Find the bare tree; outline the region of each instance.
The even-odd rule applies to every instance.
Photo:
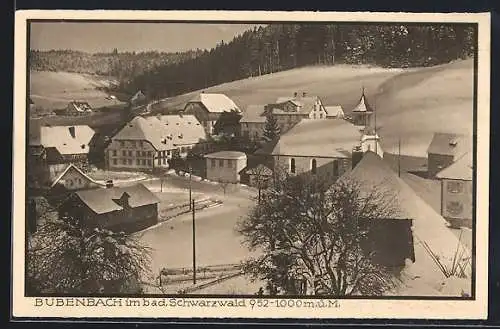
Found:
[[[225,181],[220,181],[219,184],[220,186],[223,190],[224,195],[226,195],[227,189],[230,185],[233,185],[229,182]]]
[[[392,196],[375,187],[368,193],[362,192],[358,184],[353,181],[341,180],[331,188],[322,181],[311,176],[299,176],[276,180],[272,187],[264,191],[261,201],[239,225],[238,229],[250,249],[261,251],[261,256],[247,261],[244,268],[255,277],[268,282],[268,291],[272,294],[322,294],[335,296],[356,295],[380,295],[392,287],[392,277],[388,269],[374,261],[374,252],[366,247],[372,225],[378,220],[391,218],[395,210],[392,206],[394,200]]]
[[[140,286],[141,278],[149,274],[150,252],[149,248],[142,245],[137,239],[122,232],[117,233],[104,229],[87,227],[77,219],[68,217],[60,219],[47,221],[31,237],[27,254],[27,288],[29,294],[44,293],[112,293],[137,292],[141,290]]]
[[[249,174],[253,176],[255,180],[255,184],[258,190],[258,200],[260,203],[261,195],[261,191],[266,188],[269,184],[270,180],[272,176],[272,171],[264,165],[261,164],[255,167],[254,167],[249,170]]]

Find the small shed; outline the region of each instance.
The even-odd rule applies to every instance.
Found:
[[[205,155],[207,172],[207,179],[220,182],[229,183],[233,183],[235,184],[240,182],[240,173],[247,165],[247,158],[246,153],[234,151],[221,151]]]
[[[248,177],[249,185],[254,187],[261,188],[266,188],[270,179],[272,178],[273,172],[270,168],[262,164],[257,165],[246,169],[245,173]]]
[[[103,188],[75,191],[59,208],[59,214],[62,216],[70,216],[79,220],[89,227],[99,227],[117,231],[132,232],[158,223],[158,209],[159,199],[148,189],[142,184],[135,184],[137,185],[122,187],[114,187],[110,184],[108,188]]]

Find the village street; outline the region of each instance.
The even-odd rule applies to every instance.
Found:
[[[193,197],[198,200],[202,196],[207,196],[222,200],[223,204],[196,212],[196,260],[198,268],[208,265],[230,264],[238,263],[245,259],[249,254],[248,250],[241,243],[241,237],[236,231],[236,224],[242,217],[246,215],[253,203],[251,192],[242,189],[224,194],[221,187],[209,183],[192,181]],[[161,268],[192,268],[192,213],[187,213],[161,223],[136,234],[144,244],[152,248],[152,255],[151,270],[156,276]],[[176,191],[184,194],[187,202],[189,181],[183,177],[168,176],[163,182],[163,191]],[[161,187],[158,179],[142,183],[153,191],[158,192]]]

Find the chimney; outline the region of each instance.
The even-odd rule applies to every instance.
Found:
[[[76,138],[75,129],[75,128],[76,127],[73,126],[69,127],[69,132],[72,138]]]
[[[294,97],[297,97],[298,93],[296,92],[294,92]]]
[[[360,162],[363,156],[363,152],[361,146],[356,146],[353,148],[352,157],[352,161],[351,159],[352,165],[352,169],[354,169],[356,165]]]
[[[305,92],[303,92],[302,97],[306,97],[307,93]]]
[[[114,180],[107,180],[106,183],[106,188],[112,188],[114,186],[113,181]]]

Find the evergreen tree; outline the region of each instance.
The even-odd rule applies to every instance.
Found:
[[[276,117],[271,113],[266,114],[266,120],[264,128],[263,136],[264,140],[268,142],[273,140],[278,137],[279,137],[280,133],[280,129],[278,125]]]

